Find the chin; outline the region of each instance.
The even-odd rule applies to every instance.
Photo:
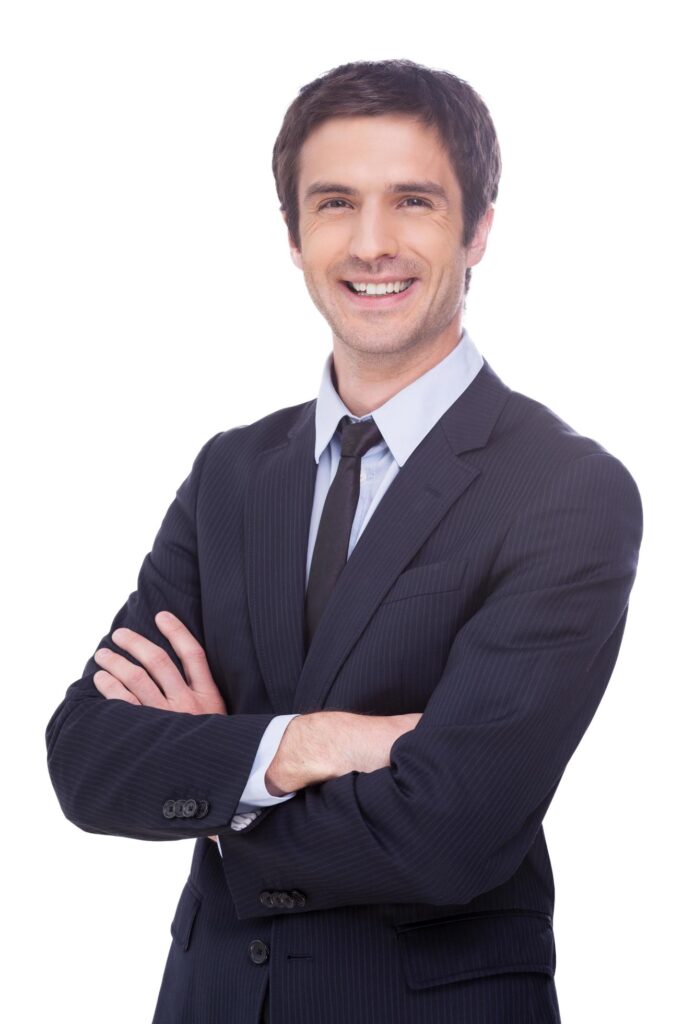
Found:
[[[351,350],[360,354],[372,355],[397,354],[412,349],[417,341],[412,337],[397,337],[395,334],[383,337],[360,336],[345,332],[343,333],[335,333],[341,344]]]

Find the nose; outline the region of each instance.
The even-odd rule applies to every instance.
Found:
[[[383,257],[395,257],[398,247],[398,243],[392,225],[390,216],[377,205],[370,203],[365,203],[353,220],[353,227],[349,250],[349,254],[357,259],[366,263],[371,263]]]

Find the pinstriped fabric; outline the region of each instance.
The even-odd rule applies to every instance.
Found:
[[[220,830],[229,821],[241,792],[239,780],[252,762],[263,731],[273,716],[263,705],[256,713],[231,716],[173,714],[150,707],[136,707],[119,700],[104,700],[91,682],[99,666],[91,657],[84,668],[83,678],[73,683],[48,724],[46,735],[50,775],[65,815],[83,830],[159,841],[209,835],[211,825]],[[117,649],[110,634],[121,625],[138,631],[165,648],[180,670],[180,661],[155,625],[154,614],[165,608],[177,615],[203,644],[208,642],[203,627],[196,529],[196,503],[203,462],[215,438],[206,443],[166,515],[151,552],[144,559],[136,590],[117,614],[108,633],[97,645]],[[163,807],[167,800],[187,798],[209,801],[209,813],[203,818],[164,818]]]
[[[172,941],[154,1022],[256,1022],[268,982],[270,1024],[362,1024],[366,1021],[520,1024],[560,1021],[554,984],[553,880],[541,822],[565,767],[599,704],[618,655],[643,529],[638,489],[622,463],[538,403],[509,390],[487,364],[412,454],[380,502],[341,574],[304,662],[303,621],[306,546],[314,479],[314,403],[280,411],[254,424],[219,435],[205,445],[169,512],[141,571],[137,587],[111,627],[125,623],[162,643],[151,616],[168,606],[202,638],[231,715],[216,723],[105,702],[93,691],[91,662],[48,724],[49,767],[66,816],[86,829],[152,839],[221,834],[223,860],[212,842],[200,838],[174,920]],[[227,828],[261,737],[273,714],[324,708],[382,715],[424,711],[418,727],[394,744],[391,767],[369,774],[353,773],[304,790],[287,803],[267,809],[241,833]],[[205,820],[164,821],[159,811],[166,798],[197,795],[212,800]],[[267,908],[260,893],[295,889],[306,895],[304,906]],[[269,954],[258,964],[249,951],[256,939]]]

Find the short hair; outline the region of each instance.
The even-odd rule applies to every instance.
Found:
[[[288,108],[273,148],[272,167],[281,210],[285,213],[289,233],[296,247],[300,248],[298,193],[301,148],[312,131],[323,122],[333,117],[374,116],[391,113],[402,113],[415,117],[426,126],[435,126],[447,151],[462,194],[463,232],[462,245],[469,246],[481,217],[497,198],[501,169],[501,156],[496,132],[488,109],[481,98],[467,82],[446,71],[431,69],[408,60],[387,60],[373,62],[361,61],[340,65],[302,87]],[[469,286],[471,271],[468,267],[465,277],[465,292]]]

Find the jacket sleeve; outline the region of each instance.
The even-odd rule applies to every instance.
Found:
[[[91,656],[80,679],[71,684],[46,729],[49,774],[66,818],[86,831],[151,840],[168,840],[211,835],[227,827],[235,812],[263,734],[274,714],[196,715],[167,711],[102,697],[93,684],[93,676],[99,667]],[[214,437],[204,445],[165,516],[150,553],[144,558],[135,590],[117,614],[107,635],[97,645],[117,649],[110,635],[119,626],[128,626],[164,648],[182,672],[179,659],[154,622],[155,613],[166,608],[174,613],[204,646],[196,523],[202,471]]]
[[[402,736],[392,747],[390,766],[371,773],[352,773],[302,790],[280,809],[268,809],[238,836],[222,833],[223,867],[240,918],[307,911],[354,904],[393,903],[464,904],[513,876],[530,848],[566,766],[597,708],[613,670],[624,630],[642,534],[642,509],[638,489],[625,467],[608,453],[598,452],[562,464],[504,532],[483,602],[455,636],[446,664],[416,728]],[[298,891],[294,907],[268,906],[266,890]]]

